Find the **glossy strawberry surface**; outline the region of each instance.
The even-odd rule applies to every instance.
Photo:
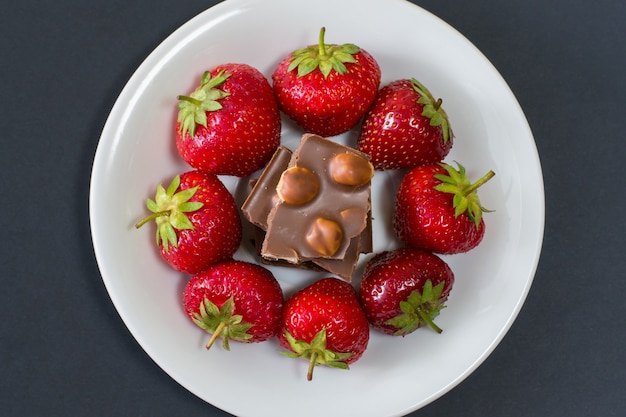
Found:
[[[200,327],[213,334],[219,327],[221,323],[225,323],[224,328],[220,329],[220,337],[241,342],[259,342],[267,340],[275,336],[281,324],[283,301],[283,293],[273,274],[267,269],[259,265],[235,260],[228,260],[213,265],[207,269],[193,276],[187,284],[183,293],[183,306],[187,315]],[[214,311],[205,306],[207,301],[215,307]],[[233,303],[231,307],[224,308],[227,302]]]
[[[333,136],[346,132],[358,123],[373,101],[378,90],[381,78],[381,70],[373,56],[363,49],[351,44],[341,45],[325,44],[324,58],[318,59],[319,45],[313,45],[293,52],[283,59],[272,74],[273,89],[282,111],[297,123],[305,131],[323,136]],[[318,66],[311,64],[308,73],[303,75],[298,68],[291,66],[299,53],[311,56],[321,62]],[[340,61],[349,56],[353,57],[342,62],[327,65],[331,69],[325,74],[322,62],[332,60],[334,51],[339,58],[335,61]],[[338,66],[343,71],[338,71]]]
[[[445,176],[448,172],[439,164],[416,167],[408,172],[401,182],[397,195],[393,223],[395,232],[399,238],[409,246],[420,248],[443,254],[452,254],[466,252],[476,247],[482,241],[485,231],[485,223],[482,218],[472,217],[466,211],[457,214],[454,194],[435,189],[444,182],[436,177]]]
[[[164,192],[158,192],[152,207],[157,225],[157,242],[161,256],[171,266],[178,271],[194,274],[219,261],[230,258],[239,247],[242,236],[242,226],[234,198],[216,175],[204,171],[192,170],[179,175],[179,185],[173,184],[168,187],[169,195]],[[186,201],[180,202],[175,201],[181,192],[191,195]],[[190,204],[195,206],[189,209]]]
[[[176,127],[176,145],[180,155],[190,166],[220,175],[246,176],[263,167],[269,160],[280,143],[281,122],[278,106],[269,82],[259,70],[246,64],[230,63],[212,68],[209,73],[212,78],[227,77],[223,82],[209,88],[201,86],[189,96],[182,96],[179,117]]]
[[[282,328],[278,335],[278,340],[283,347],[292,350],[290,344],[285,336],[286,331],[296,340],[311,343],[316,336],[322,329],[326,329],[326,350],[338,353],[346,353],[350,355],[344,361],[347,365],[359,359],[366,350],[369,340],[369,325],[361,307],[355,290],[350,284],[337,278],[328,277],[320,280],[294,294],[285,304],[282,321]]]
[[[426,325],[430,326],[443,307],[454,284],[454,274],[446,262],[433,253],[423,250],[411,248],[401,248],[393,251],[388,251],[377,254],[367,263],[359,290],[362,305],[369,322],[375,328],[387,334],[404,336]],[[436,324],[434,330],[441,331]]]
[[[420,165],[430,164],[442,161],[453,146],[453,135],[447,124],[447,117],[442,109],[434,109],[438,101],[433,101],[428,90],[418,88],[413,80],[401,79],[392,82],[381,88],[373,104],[365,116],[357,142],[357,149],[371,156],[371,162],[378,170],[405,168],[410,168]]]

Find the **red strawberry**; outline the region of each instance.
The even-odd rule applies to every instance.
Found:
[[[138,228],[152,220],[157,222],[156,242],[165,261],[178,271],[194,274],[217,262],[231,257],[238,248],[242,238],[242,227],[236,204],[233,197],[216,175],[206,172],[193,170],[175,177],[166,190],[161,184],[157,188],[155,199],[147,199],[147,207],[153,213],[135,225]]]
[[[349,369],[348,365],[359,359],[367,348],[369,337],[369,325],[361,307],[355,290],[350,284],[342,280],[330,277],[322,279],[301,290],[295,294],[285,303],[282,321],[282,328],[278,334],[279,343],[290,352],[282,352],[287,356],[296,358],[300,357],[309,360],[307,379],[311,380],[314,367],[321,364],[341,369]]]
[[[417,167],[408,172],[401,182],[396,198],[396,204],[393,221],[394,229],[398,237],[408,245],[443,254],[452,254],[466,252],[476,247],[482,240],[486,228],[481,214],[487,210],[481,206],[476,189],[494,176],[494,172],[490,171],[474,184],[470,183],[463,166],[457,163],[458,170],[447,164],[441,163],[432,165]]]
[[[392,82],[381,89],[371,107],[365,116],[357,142],[357,149],[370,155],[372,164],[379,170],[403,168],[410,168],[420,165],[432,164],[442,161],[449,152],[453,143],[453,135],[446,112],[441,106],[441,99],[435,100],[430,92],[415,79],[403,79]]]
[[[264,166],[269,160],[280,143],[281,121],[277,103],[268,81],[260,71],[246,64],[224,64],[204,73],[199,87],[188,96],[179,96],[179,111],[176,132],[176,143],[179,154],[190,166],[220,175],[247,176]]]
[[[273,88],[282,111],[308,132],[324,136],[333,136],[348,131],[358,123],[373,101],[380,85],[381,71],[375,59],[366,51],[353,44],[334,45],[324,43],[325,28],[321,28],[318,44],[296,50],[289,54],[278,66],[272,75]]]
[[[439,333],[443,332],[433,321],[439,314],[445,303],[454,283],[454,275],[447,263],[437,256],[427,251],[411,248],[403,248],[392,251],[383,252],[374,256],[366,265],[360,287],[360,297],[363,308],[370,324],[381,331],[396,336],[405,336],[426,324]]]
[[[273,274],[262,266],[237,260],[230,260],[215,264],[192,277],[185,287],[183,294],[183,305],[187,314],[198,326],[213,335],[206,346],[208,350],[217,338],[221,336],[223,348],[229,350],[229,340],[248,343],[265,341],[275,336],[280,326],[283,301],[282,291]]]

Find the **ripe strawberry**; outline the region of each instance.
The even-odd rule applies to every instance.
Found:
[[[268,81],[260,71],[248,65],[231,63],[218,66],[204,73],[199,87],[188,96],[180,96],[178,120],[176,127],[176,143],[179,154],[191,167],[203,170],[219,175],[247,176],[264,166],[269,160],[280,143],[281,121],[277,103]]]
[[[282,111],[308,132],[324,136],[333,136],[347,131],[356,125],[365,113],[373,101],[380,85],[381,71],[375,59],[366,51],[353,44],[334,45],[324,43],[325,28],[321,28],[318,44],[295,50],[280,63],[272,75],[274,91]]]
[[[373,104],[365,116],[357,142],[357,149],[370,155],[374,167],[380,170],[404,168],[412,168],[416,166],[436,163],[442,161],[449,152],[453,143],[453,133],[450,127],[447,114],[441,106],[442,99],[435,100],[427,88],[415,79],[402,79],[391,82],[380,90]]]
[[[197,326],[213,335],[205,347],[210,348],[218,337],[222,338],[222,346],[229,351],[229,340],[249,343],[265,341],[275,336],[280,326],[283,303],[283,293],[273,274],[263,266],[236,260],[229,260],[212,265],[207,269],[193,276],[187,284],[183,293],[183,305],[187,314]]]
[[[448,164],[442,163],[417,167],[408,172],[401,182],[396,198],[396,204],[393,221],[394,230],[399,238],[407,245],[443,254],[450,254],[466,252],[476,247],[482,240],[486,228],[481,214],[487,211],[480,203],[476,189],[495,175],[492,170],[475,183],[471,184],[462,165],[457,163],[458,170]]]
[[[279,343],[290,352],[281,352],[290,357],[307,359],[309,363],[307,379],[311,381],[314,367],[319,364],[341,369],[349,369],[348,365],[359,359],[367,348],[369,337],[369,325],[358,300],[356,292],[350,284],[340,279],[331,277],[320,280],[294,294],[285,304],[283,312],[282,327],[278,334]]]
[[[374,256],[366,265],[360,287],[360,297],[363,308],[370,324],[384,333],[396,336],[404,336],[425,325],[429,326],[438,333],[443,332],[433,321],[444,307],[454,282],[454,275],[447,263],[437,256],[427,251],[411,248],[402,248],[391,251],[382,252]]]
[[[174,177],[166,191],[161,184],[157,188],[155,199],[147,199],[147,207],[153,213],[136,224],[138,228],[154,219],[157,224],[156,239],[162,258],[176,270],[190,274],[194,274],[217,262],[231,257],[238,248],[242,238],[242,227],[234,198],[216,175],[206,172],[193,170]]]

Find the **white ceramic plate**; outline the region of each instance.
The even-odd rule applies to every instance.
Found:
[[[488,60],[464,37],[437,17],[410,3],[399,0],[372,0],[299,2],[291,0],[228,0],[202,13],[174,32],[145,60],[122,91],[103,130],[93,166],[90,207],[93,242],[102,277],[119,314],[142,347],[171,377],[202,399],[237,416],[292,416],[296,409],[299,416],[400,416],[418,409],[449,391],[481,364],[507,332],[526,298],[539,258],[544,226],[544,202],[542,176],[534,141],[524,115],[510,89]],[[189,168],[177,157],[173,137],[177,95],[191,91],[205,69],[226,62],[246,62],[269,76],[281,58],[297,47],[317,42],[318,30],[325,25],[327,43],[356,43],[376,57],[383,71],[383,84],[398,78],[418,77],[436,96],[442,97],[456,136],[454,147],[447,160],[461,162],[475,179],[491,168],[498,175],[480,190],[483,205],[496,211],[486,215],[487,231],[482,245],[468,254],[445,257],[457,276],[448,306],[437,320],[444,331],[440,336],[425,328],[404,338],[394,338],[373,332],[367,353],[347,371],[318,367],[312,383],[305,380],[306,363],[283,357],[274,341],[252,345],[233,344],[229,353],[217,346],[208,352],[203,347],[208,337],[190,322],[181,309],[181,291],[188,277],[174,272],[160,260],[154,245],[151,227],[136,231],[132,225],[147,212],[143,202],[154,193],[156,185]],[[396,246],[388,228],[392,200],[388,193],[399,180],[392,174],[377,175],[373,189],[376,251]],[[273,270],[287,294],[317,278],[313,274],[278,268]],[[290,123],[284,124],[283,141],[293,149],[301,134]],[[242,188],[234,178],[223,179],[241,202]],[[251,252],[244,246],[235,258],[253,260]],[[355,138],[352,132],[336,139],[347,143]]]

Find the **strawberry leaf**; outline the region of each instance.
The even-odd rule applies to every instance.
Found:
[[[292,358],[302,358],[309,361],[309,368],[306,379],[311,380],[314,367],[319,365],[323,365],[339,369],[349,370],[349,366],[345,361],[353,355],[351,352],[335,352],[327,349],[327,337],[326,328],[322,328],[314,337],[310,343],[301,340],[297,340],[285,329],[284,335],[292,351],[282,351],[279,353]]]
[[[346,63],[356,64],[357,61],[354,55],[360,52],[360,48],[353,44],[345,44],[341,45],[329,44],[324,43],[325,28],[321,28],[320,32],[318,45],[298,49],[292,52],[290,65],[287,70],[289,72],[297,68],[298,76],[302,77],[307,75],[318,69],[326,79],[333,70],[340,75],[347,73]]]
[[[169,223],[162,222],[164,223],[159,224],[157,228],[156,236],[156,240],[157,246],[160,242],[166,251],[168,251],[170,243],[173,247],[177,247],[177,237],[172,225]]]
[[[303,48],[304,49],[299,49],[293,52],[290,65],[288,67],[287,71],[289,72],[299,67],[300,63],[306,58],[307,58],[307,54],[302,52],[306,50]]]
[[[198,186],[177,192],[180,185],[180,176],[176,176],[165,190],[161,183],[158,185],[154,200],[148,198],[145,205],[152,214],[146,217],[137,223],[134,227],[138,228],[153,220],[157,222],[156,239],[157,245],[162,245],[164,250],[167,252],[171,246],[178,247],[178,241],[176,230],[194,230],[193,224],[188,217],[186,213],[195,212],[204,206],[203,202],[193,201],[188,201],[194,196],[198,189]]]
[[[180,101],[178,105],[179,111],[177,120],[180,124],[180,129],[183,139],[187,132],[193,138],[197,125],[207,127],[207,112],[220,110],[222,107],[218,100],[228,96],[229,94],[217,88],[225,82],[231,75],[222,70],[213,78],[208,70],[203,74],[200,86],[188,96],[181,95],[177,97]]]
[[[182,212],[192,212],[196,211],[204,206],[204,204],[200,202],[194,201],[192,202],[184,202],[178,205],[178,210]]]
[[[333,61],[332,64],[332,69],[334,69],[337,73],[342,74],[343,74],[347,71],[347,67],[345,66],[343,62],[337,61]]]
[[[190,230],[194,228],[193,225],[185,214],[181,212],[177,212],[170,215],[170,223],[172,227],[181,230]]]
[[[353,55],[359,52],[359,48],[354,45],[350,44],[345,44],[342,48],[334,50],[334,55],[337,59],[339,63],[356,63],[356,61]],[[345,68],[346,67],[342,64],[342,67]]]
[[[171,204],[177,206],[177,207],[186,202],[197,192],[198,186],[192,188],[186,189],[177,193],[173,194],[168,194],[169,199],[171,202]]]
[[[164,202],[168,200],[170,196],[168,196],[166,191],[163,187],[161,183],[157,186],[157,190],[155,196],[155,201],[158,207],[161,207],[164,203]],[[169,188],[172,186],[168,187]]]
[[[180,185],[181,180],[179,175],[176,175],[168,186],[167,190],[165,191],[166,195],[170,197],[173,196],[176,191]],[[160,188],[162,188],[162,185],[160,185]]]
[[[435,99],[428,89],[424,85],[414,78],[412,78],[411,81],[413,89],[421,96],[417,101],[418,103],[423,105],[422,115],[430,120],[430,126],[440,126],[442,130],[443,140],[444,144],[448,142],[454,136],[450,126],[447,114],[443,108],[441,107],[442,101],[441,99]]]
[[[148,198],[146,202],[146,205],[148,209],[152,212],[156,212],[158,211],[158,207],[157,203],[153,200],[149,198]]]
[[[320,66],[320,60],[318,59],[313,58],[311,59],[303,59],[298,66],[298,76],[301,77],[306,75],[310,73]]]
[[[330,74],[330,71],[340,64],[339,62],[335,63],[332,62],[328,60],[320,60],[319,63],[319,68],[325,78]],[[345,70],[345,65],[344,68]]]
[[[206,346],[208,350],[219,336],[222,338],[222,345],[225,350],[230,350],[229,340],[234,340],[240,342],[249,342],[252,337],[248,330],[253,327],[253,324],[243,321],[243,316],[234,314],[235,307],[234,298],[231,296],[221,307],[221,308],[206,298],[201,302],[197,313],[194,314],[193,320],[196,325],[212,335]]]
[[[470,220],[479,228],[483,212],[492,212],[481,205],[477,192],[476,192],[479,187],[493,177],[496,174],[491,170],[475,183],[471,183],[466,174],[465,168],[456,161],[457,169],[446,163],[438,164],[445,169],[448,174],[437,174],[433,177],[441,182],[434,187],[435,190],[445,193],[453,194],[453,205],[456,218],[466,213]]]
[[[393,336],[404,336],[415,331],[426,324],[438,333],[443,332],[433,321],[439,314],[441,309],[445,308],[444,304],[445,300],[441,299],[444,285],[443,281],[433,287],[430,278],[424,284],[421,294],[418,290],[412,291],[409,295],[406,300],[400,302],[399,307],[402,313],[386,321],[385,324],[392,326],[398,329]]]

